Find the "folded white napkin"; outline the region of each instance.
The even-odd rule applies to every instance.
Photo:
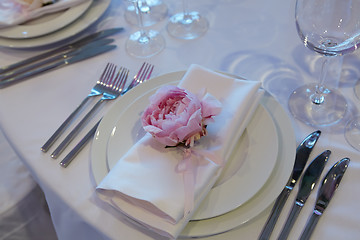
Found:
[[[194,204],[194,209],[184,217],[184,183],[183,174],[176,171],[177,164],[183,159],[182,152],[175,148],[166,148],[148,134],[133,146],[117,163],[97,188],[98,196],[110,204],[136,222],[162,235],[172,238],[177,238],[190,219],[192,215],[220,175],[222,167],[206,159],[197,162]],[[207,126],[208,134],[200,139],[198,145],[201,149],[211,151],[226,162],[237,141],[245,128],[258,104],[262,91],[259,90],[260,82],[235,79],[206,69],[197,65],[192,65],[178,85],[195,94],[201,92],[205,87],[207,92],[216,97],[222,104],[222,110],[220,114],[214,117],[214,121]]]
[[[77,5],[81,3],[90,0],[59,0],[55,3],[41,7],[37,4],[27,7],[14,0],[0,0],[0,28],[2,28],[17,25],[33,19],[37,18],[46,14],[55,12],[63,10]],[[33,0],[38,1],[40,0]]]

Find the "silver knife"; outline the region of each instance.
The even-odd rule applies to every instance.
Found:
[[[278,238],[280,240],[287,239],[288,236],[295,222],[297,217],[308,198],[311,192],[314,188],[326,164],[331,153],[331,150],[326,150],[312,161],[310,165],[307,168],[302,178],[300,185],[299,191],[295,200],[292,208],[287,219],[283,228]]]
[[[17,68],[34,63],[35,62],[52,56],[61,53],[75,49],[84,45],[92,41],[94,41],[98,39],[104,38],[122,31],[125,29],[123,28],[113,28],[91,34],[69,44],[61,46],[57,48],[46,52],[24,60],[10,65],[6,66],[0,68],[0,74],[2,74]]]
[[[310,154],[321,134],[319,130],[312,133],[305,138],[297,148],[294,166],[292,173],[286,185],[276,200],[269,217],[259,237],[260,240],[268,240],[273,230],[275,225],[284,205],[302,172],[308,160]]]
[[[15,76],[28,71],[32,71],[35,69],[43,66],[53,62],[57,60],[69,58],[82,52],[83,50],[100,46],[109,44],[113,42],[115,40],[111,39],[100,39],[86,44],[78,48],[74,48],[69,51],[65,53],[61,53],[45,59],[43,60],[38,61],[32,64],[25,65],[24,67],[14,69],[13,71],[10,71],[0,75],[0,82],[10,78],[15,77]]]
[[[115,46],[117,45],[104,45],[106,46],[101,46],[94,48],[86,49],[77,55],[74,56],[68,59],[62,59],[53,63],[40,68],[38,68],[32,71],[27,72],[21,75],[19,75],[1,82],[0,83],[0,88],[3,88],[18,82],[26,79],[37,74],[53,69],[66,65],[67,65],[81,61],[106,52],[112,50],[117,47]]]
[[[312,214],[306,225],[306,226],[299,240],[304,240],[309,239],[315,228],[318,221],[320,217],[324,212],[337,188],[338,188],[340,182],[344,174],[347,169],[350,162],[350,158],[344,158],[334,164],[325,177],[322,182],[322,184],[319,190],[315,206]]]

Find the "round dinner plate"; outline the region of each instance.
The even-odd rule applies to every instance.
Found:
[[[278,147],[278,153],[273,171],[269,171],[270,175],[263,186],[248,200],[232,211],[217,217],[201,220],[190,221],[180,236],[187,237],[195,237],[208,236],[228,231],[247,222],[265,210],[276,198],[286,183],[292,170],[296,146],[294,132],[289,118],[279,103],[267,93],[261,98],[261,106],[267,110],[262,112],[268,112],[273,120],[267,122],[274,122],[276,134],[273,137],[277,138],[279,142]],[[121,105],[127,99],[136,99],[150,90],[161,85],[179,81],[185,72],[177,72],[160,76],[142,84],[137,87],[118,100],[106,115],[105,115],[98,128],[91,149],[91,171],[97,184],[105,177],[109,170],[106,159],[108,141],[112,130],[120,118],[125,111],[129,111],[126,105],[123,109],[117,108],[117,104]],[[138,140],[143,135],[134,133],[132,141]],[[117,112],[112,112],[111,109],[117,109]],[[259,129],[264,129],[262,125]],[[249,134],[246,129],[245,134]],[[132,109],[130,104],[129,109]],[[272,143],[268,142],[269,146]]]
[[[198,220],[210,218],[224,214],[238,207],[254,196],[257,191],[263,186],[269,177],[276,162],[278,150],[278,140],[276,128],[269,113],[260,105],[254,115],[253,119],[249,124],[234,149],[219,179],[202,203],[192,218],[194,220]],[[139,139],[145,135],[140,122],[140,116],[149,103],[148,98],[162,85],[177,85],[179,81],[173,81],[173,79],[180,79],[174,74],[170,74],[155,78],[150,81],[142,88],[135,88],[133,97],[125,97],[116,103],[107,114],[109,118],[113,119],[108,136],[104,136],[104,141],[107,141],[107,157],[98,161],[107,161],[108,169],[112,169],[121,158]],[[247,183],[252,182],[251,186]]]
[[[14,26],[0,29],[0,37],[16,39],[22,39],[38,37],[47,34],[54,32],[66,26],[71,23],[82,15],[89,8],[93,1],[94,0],[89,0],[87,1],[75,6],[62,11],[44,15],[44,16],[38,18],[38,19]]]
[[[89,8],[83,14],[70,24],[63,28],[57,31],[41,36],[35,38],[25,39],[16,39],[0,38],[0,46],[11,48],[33,48],[47,45],[61,41],[74,36],[78,33],[87,28],[102,16],[108,7],[112,0],[93,0],[93,1]]]

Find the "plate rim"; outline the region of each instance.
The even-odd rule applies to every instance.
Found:
[[[56,31],[70,24],[78,18],[89,9],[93,1],[94,0],[89,0],[64,10],[59,16],[49,21],[45,22],[41,22],[37,24],[25,25],[21,24],[0,29],[0,37],[11,39],[27,39],[42,36]],[[58,14],[58,12],[54,12],[45,15]],[[44,17],[44,15],[38,18],[40,19]],[[26,35],[22,33],[27,32]]]
[[[36,38],[24,39],[12,39],[0,38],[0,46],[13,49],[25,49],[32,48],[41,47],[56,43],[75,36],[75,35],[84,30],[90,26],[102,16],[108,8],[112,0],[94,0],[90,6],[88,10],[72,23],[65,27],[55,32],[42,36]]]
[[[231,211],[240,206],[253,197],[256,193],[266,182],[275,166],[278,152],[278,138],[276,128],[270,113],[260,104],[260,109],[257,109],[258,112],[253,114],[266,114],[266,121],[270,121],[267,124],[269,131],[266,138],[260,138],[260,143],[269,142],[270,138],[272,138],[271,145],[264,144],[266,147],[266,151],[258,151],[250,146],[249,154],[245,158],[246,161],[254,161],[254,157],[260,159],[256,162],[258,167],[260,160],[267,157],[273,160],[267,162],[267,166],[261,173],[262,179],[255,184],[254,188],[248,191],[249,193],[244,196],[233,191],[235,185],[244,190],[246,184],[243,184],[242,181],[257,181],[254,178],[256,174],[248,175],[244,174],[244,170],[240,167],[236,173],[231,176],[228,180],[217,187],[212,189],[203,201],[199,208],[194,214],[192,220],[201,220],[216,217]],[[113,118],[111,130],[108,134],[107,140],[106,153],[106,160],[109,170],[115,165],[115,158],[114,154],[109,154],[110,148],[114,149],[114,142],[118,142],[120,137],[127,133],[121,132],[119,138],[117,134],[119,130],[118,129],[124,124],[119,124],[119,121],[130,114],[128,112],[134,104],[141,104],[160,86],[165,82],[170,85],[177,85],[181,79],[173,80],[165,80],[166,78],[160,78],[158,81],[156,76],[152,81],[151,87],[146,89],[145,91],[137,91],[138,96],[134,99],[128,97],[125,101],[118,100],[107,113],[113,112],[117,113],[115,117],[112,113]],[[260,131],[253,126],[251,130],[253,134]],[[258,142],[251,139],[253,144],[261,144]],[[132,101],[127,106],[125,102],[129,102],[129,98]],[[233,153],[236,153],[237,149],[234,149]],[[221,201],[221,204],[214,204],[220,201]],[[126,150],[121,150],[120,154]],[[153,81],[157,81],[155,85]],[[119,108],[123,110],[119,112]],[[240,177],[244,175],[244,179]],[[204,206],[212,206],[211,208]],[[224,196],[226,192],[226,199]],[[227,194],[233,194],[230,196]]]

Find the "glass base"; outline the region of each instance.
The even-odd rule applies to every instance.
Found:
[[[295,90],[291,95],[288,102],[289,108],[294,117],[298,119],[307,124],[314,126],[325,126],[334,124],[340,121],[345,116],[347,109],[347,103],[345,99],[342,94],[338,91],[333,89],[326,89],[324,96],[324,102],[320,104],[315,104],[310,100],[312,96],[315,91],[316,84],[310,84],[299,87]]]
[[[348,122],[348,123],[345,128],[345,138],[350,145],[357,150],[360,151],[360,117],[358,117]]]
[[[203,35],[208,29],[209,24],[208,23],[207,19],[206,19],[201,16],[200,16],[198,12],[191,12],[186,15],[183,13],[179,13],[172,16],[169,20],[169,22],[167,26],[167,30],[170,35],[176,38],[183,39],[194,39],[199,37]]]
[[[147,27],[155,24],[159,22],[165,18],[168,14],[168,9],[166,4],[159,0],[146,0],[146,4],[140,7],[141,12],[142,14],[143,22],[143,26]],[[136,13],[135,8],[133,4],[130,4],[126,9],[124,16],[127,22],[133,25],[138,25],[138,19]]]
[[[357,82],[354,88],[354,92],[357,98],[360,100],[360,80],[358,81]]]
[[[126,49],[127,53],[133,56],[141,58],[145,58],[153,56],[157,54],[163,50],[165,46],[165,40],[158,32],[151,30],[147,32],[138,31],[130,35],[130,36],[126,43]]]

